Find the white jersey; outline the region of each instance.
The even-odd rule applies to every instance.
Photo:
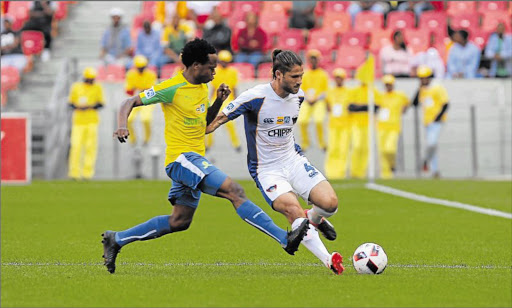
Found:
[[[239,116],[244,114],[245,131],[248,150],[248,167],[251,175],[254,179],[260,170],[282,166],[290,162],[300,153],[300,147],[296,145],[292,131],[298,117],[300,107],[304,99],[304,93],[301,88],[297,94],[289,94],[286,98],[282,98],[276,94],[269,83],[253,87],[244,92],[229,104],[222,112],[227,116],[229,120],[233,120]]]

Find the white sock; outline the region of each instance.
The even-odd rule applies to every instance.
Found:
[[[300,218],[295,219],[292,224],[291,227],[292,225],[292,230],[294,230],[307,218],[298,217]]]
[[[328,218],[335,214],[337,210],[333,212],[328,212],[322,209],[315,205],[313,205],[312,209],[310,209],[307,213],[307,215],[311,222],[315,224],[319,224],[321,221],[322,217]]]
[[[308,231],[306,235],[302,241],[302,244],[316,256],[322,263],[328,267],[329,257],[330,259],[330,254],[321,240],[317,231],[314,226],[310,225]]]

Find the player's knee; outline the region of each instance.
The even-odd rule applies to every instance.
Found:
[[[329,194],[325,196],[323,204],[323,209],[328,212],[331,213],[333,213],[337,211],[338,207],[338,199],[336,195],[337,194]]]
[[[245,191],[241,185],[233,181],[230,187],[230,193],[233,197],[234,198],[242,199],[246,199]]]
[[[172,232],[176,232],[183,231],[187,230],[190,226],[192,221],[192,218],[184,217],[173,217],[173,215],[172,214],[169,220]]]

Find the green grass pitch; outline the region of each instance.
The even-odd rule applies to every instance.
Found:
[[[123,248],[118,258],[117,272],[111,276],[102,265],[101,233],[106,229],[121,230],[158,215],[170,213],[171,209],[166,198],[170,183],[165,181],[77,182],[64,181],[44,182],[37,181],[28,186],[1,186],[1,306],[72,307],[128,307],[246,306],[255,307],[414,306],[512,306],[512,220],[395,197],[365,189],[363,182],[351,181],[332,182],[340,198],[340,210],[331,220],[338,232],[338,239],[333,242],[324,241],[330,251],[339,250],[345,258],[346,272],[336,277],[302,246],[294,257],[286,254],[274,240],[241,221],[227,201],[203,195],[190,230],[149,241],[137,242]],[[398,180],[381,182],[389,186],[427,195],[512,212],[512,182]],[[358,275],[352,267],[350,258],[355,248],[363,242],[376,242],[384,248],[389,258],[388,267],[381,276]],[[252,182],[242,181],[249,197],[258,204],[283,228],[288,226],[284,217],[270,209]]]

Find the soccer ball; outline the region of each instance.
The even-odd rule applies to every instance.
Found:
[[[382,247],[374,243],[364,243],[357,248],[354,253],[352,258],[353,260],[353,265],[356,271],[360,274],[379,274],[383,272],[387,265],[388,258]]]

